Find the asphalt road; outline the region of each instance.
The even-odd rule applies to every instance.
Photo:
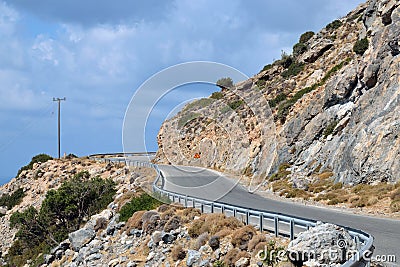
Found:
[[[365,231],[373,235],[375,239],[374,244],[376,248],[373,255],[396,255],[397,263],[388,266],[400,266],[400,220],[395,220],[354,214],[338,210],[292,203],[265,198],[258,195],[249,193],[244,187],[216,172],[202,168],[160,165],[159,167],[166,178],[165,189],[174,192],[184,194],[195,197],[237,205],[244,207],[282,213],[289,215],[347,226]]]

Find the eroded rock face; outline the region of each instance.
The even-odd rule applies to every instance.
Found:
[[[213,101],[206,106],[192,105],[190,110],[185,110],[163,124],[158,136],[159,150],[155,160],[165,163],[198,165],[255,177],[275,172],[281,163],[287,162],[292,165],[292,177],[305,180],[312,170],[316,169],[333,171],[335,180],[350,184],[363,182],[372,183],[380,181],[399,182],[400,154],[400,70],[399,46],[400,26],[400,4],[395,0],[369,0],[341,20],[342,24],[339,28],[331,30],[324,29],[307,42],[309,50],[296,60],[305,63],[304,70],[295,76],[283,79],[281,75],[285,68],[278,64],[248,80],[237,84],[231,91],[223,90],[223,99]],[[286,109],[284,114],[281,111],[284,101],[274,104],[271,113],[263,99],[274,100],[279,94],[285,94],[289,99],[306,87],[312,88]],[[366,37],[370,44],[362,56],[354,53],[353,48],[356,41]],[[232,104],[236,99],[240,91],[244,103],[232,112],[219,112],[228,104]],[[178,124],[189,112],[198,116],[179,129]],[[324,134],[329,125],[337,125],[328,135]],[[202,152],[199,160],[194,160],[193,155]]]

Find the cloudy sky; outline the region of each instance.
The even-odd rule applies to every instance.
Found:
[[[282,50],[289,52],[301,33],[310,30],[317,31],[333,20],[345,15],[363,0],[253,0],[249,1],[231,0],[179,0],[173,1],[145,0],[141,1],[121,0],[116,1],[96,0],[37,0],[33,1],[19,0],[0,0],[0,159],[1,163],[0,184],[12,178],[20,167],[28,162],[32,156],[41,153],[57,156],[57,106],[52,97],[66,97],[67,101],[62,103],[62,153],[73,153],[81,156],[93,153],[122,151],[121,130],[125,111],[135,90],[154,73],[175,64],[191,61],[214,61],[229,65],[250,76],[254,75],[266,64],[279,58]],[[167,99],[161,106],[161,115],[167,114],[174,105],[173,100],[200,96],[202,93],[186,94],[182,92]],[[163,117],[159,116],[152,121],[152,135],[157,131]],[[156,149],[155,136],[148,140],[150,149]],[[206,88],[203,95],[214,89]]]

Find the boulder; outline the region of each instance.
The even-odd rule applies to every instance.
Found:
[[[297,238],[291,241],[288,247],[288,255],[290,261],[296,264],[301,264],[308,261],[313,262],[317,261],[319,265],[317,266],[332,266],[336,264],[344,263],[351,252],[356,252],[356,245],[349,233],[343,228],[333,224],[318,222],[316,226],[308,230],[299,234]]]
[[[82,247],[89,243],[95,236],[95,232],[93,229],[89,228],[83,228],[69,234],[68,238],[71,244],[71,248],[75,251],[79,251]]]
[[[201,253],[199,251],[193,250],[188,250],[187,254],[187,258],[186,265],[189,266],[189,267],[194,265],[194,264],[199,262],[201,257]]]

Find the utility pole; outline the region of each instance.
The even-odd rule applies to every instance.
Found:
[[[61,134],[60,132],[61,128],[60,117],[61,105],[61,101],[66,101],[66,100],[65,96],[64,98],[53,98],[53,101],[57,101],[58,103],[58,157],[60,160],[61,156],[61,140],[60,136]]]

